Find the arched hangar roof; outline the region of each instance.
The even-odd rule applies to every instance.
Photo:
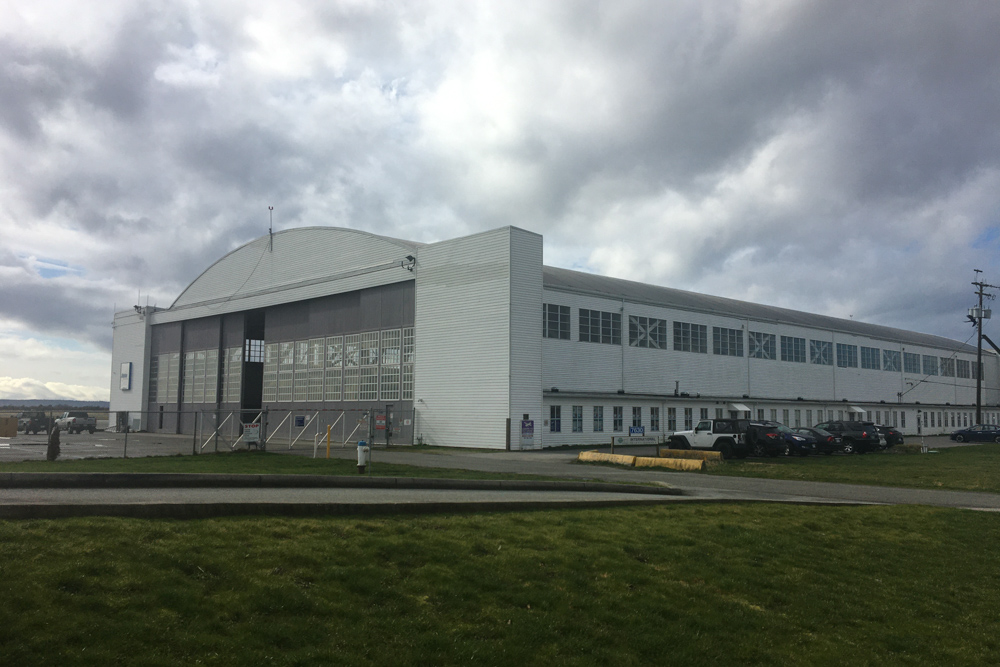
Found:
[[[184,309],[200,305],[215,304],[332,281],[377,270],[384,264],[398,263],[423,244],[376,235],[362,231],[336,227],[304,227],[285,230],[260,237],[233,250],[210,266],[180,293],[168,310]]]

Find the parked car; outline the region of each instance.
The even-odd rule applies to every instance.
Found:
[[[751,456],[757,457],[774,456],[784,454],[786,449],[785,434],[778,429],[780,425],[774,422],[751,421],[746,426],[745,437]]]
[[[950,434],[950,439],[959,442],[995,442],[1000,443],[1000,426],[987,424],[983,425],[975,425],[970,427],[957,430]]]
[[[828,455],[837,452],[842,451],[843,445],[840,437],[822,429],[811,427],[799,427],[792,430],[799,434],[812,436],[816,441],[816,452]]]
[[[28,413],[23,413],[23,428],[21,425],[21,421],[19,418],[19,428],[26,433],[36,434],[40,432],[46,433],[50,430],[53,420],[43,412],[32,412]]]
[[[85,430],[92,434],[96,431],[96,417],[91,417],[85,412],[69,411],[63,413],[62,417],[56,420],[56,425],[62,430],[72,433],[80,433]]]
[[[880,437],[873,426],[866,426],[863,422],[840,421],[833,421],[817,424],[815,428],[821,429],[841,438],[842,444],[842,451],[846,454],[863,454],[880,448]]]
[[[895,445],[904,443],[904,438],[902,432],[893,427],[879,425],[875,425],[885,442],[884,449]]]
[[[727,459],[735,457],[742,458],[747,455],[748,447],[744,437],[747,421],[735,419],[706,419],[698,422],[693,430],[679,431],[671,435],[667,440],[669,447],[679,449],[695,449],[719,451]]]

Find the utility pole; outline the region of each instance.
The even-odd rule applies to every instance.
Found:
[[[977,356],[975,372],[977,381],[976,390],[976,424],[982,424],[982,387],[983,375],[982,356],[983,320],[991,318],[991,309],[984,310],[983,306],[984,298],[994,299],[995,295],[984,291],[988,288],[1000,289],[1000,287],[982,281],[979,276],[983,271],[975,268],[976,280],[971,283],[977,287],[978,307],[970,310],[969,317],[977,327]]]

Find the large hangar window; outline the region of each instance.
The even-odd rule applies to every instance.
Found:
[[[414,329],[411,327],[402,329],[402,338],[403,342],[402,349],[401,382],[401,400],[412,400],[413,396],[413,375],[414,369],[415,347]]]
[[[159,360],[157,355],[150,358],[150,366],[148,383],[148,401],[151,403],[156,403],[157,401],[158,364]]]
[[[923,375],[929,375],[938,376],[938,357],[930,355],[923,355],[922,362],[923,360]]]
[[[345,336],[344,361],[344,381],[343,400],[348,401],[358,401],[360,388],[360,336],[356,334]]]
[[[777,358],[776,349],[776,336],[773,334],[750,331],[749,336],[750,357],[759,359],[774,360]]]
[[[262,400],[265,402],[273,402],[277,400],[278,349],[278,343],[266,344],[264,351],[262,390]]]
[[[267,344],[264,348],[263,401],[268,402],[379,401],[412,400],[415,345],[413,327]]]
[[[400,400],[401,329],[394,330],[385,330],[381,332],[380,400],[387,401]]]
[[[570,340],[570,307],[551,304],[543,304],[543,337],[566,340]]]
[[[222,398],[223,402],[232,403],[240,403],[242,374],[242,365],[243,349],[240,347],[233,347],[223,351],[224,355],[223,360],[223,383]]]
[[[970,379],[970,363],[968,360],[956,359],[956,371],[957,377],[966,379]]]
[[[781,336],[780,340],[781,348],[781,360],[802,363],[806,363],[806,339],[797,337]]]
[[[880,349],[862,346],[860,350],[861,369],[880,370]]]
[[[192,404],[216,403],[219,372],[218,349],[193,351],[185,353],[182,373],[183,403]]]
[[[890,350],[882,350],[882,365],[884,371],[900,372],[901,368],[900,355],[900,351]]]
[[[738,329],[733,329],[718,327],[713,327],[713,354],[728,356],[743,357],[743,331]]]
[[[326,339],[325,391],[324,396],[326,401],[342,401],[343,356],[343,336],[334,336]]]
[[[676,351],[681,351],[701,353],[707,353],[707,329],[706,325],[701,325],[675,321],[673,324],[674,334],[674,340],[673,349]]]
[[[904,352],[903,356],[904,366],[904,373],[919,374],[920,372],[920,355],[915,353],[910,353]]]
[[[852,345],[837,343],[837,363],[838,367],[846,368],[851,367],[858,368],[858,346]]]
[[[955,377],[955,358],[940,358],[940,362],[939,367],[941,376],[948,377]]]
[[[830,341],[810,340],[810,361],[812,364],[825,365],[832,365],[832,345]]]
[[[629,345],[633,347],[639,347],[659,349],[667,349],[667,324],[665,320],[629,315]]]
[[[621,345],[621,331],[622,325],[621,314],[617,313],[583,309],[579,309],[579,341],[584,342],[590,342],[617,345]]]
[[[166,353],[152,357],[150,362],[149,393],[149,403],[176,403],[179,383],[180,361],[180,353]]]

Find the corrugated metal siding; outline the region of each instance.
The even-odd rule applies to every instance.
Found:
[[[122,411],[139,412],[145,409],[147,389],[147,379],[150,342],[150,329],[147,318],[141,317],[134,311],[115,313],[113,334],[112,367],[110,394],[110,408],[112,412]],[[120,388],[119,372],[123,362],[131,362],[131,389],[123,392]]]
[[[506,420],[509,414],[510,289],[510,228],[502,229],[426,246],[420,250],[417,267],[415,334],[415,433],[429,443],[439,445],[502,448],[506,447]]]
[[[542,360],[541,315],[542,301],[542,265],[543,245],[541,236],[527,231],[511,228],[511,255],[510,388],[511,449],[518,449],[520,445],[520,421],[526,413],[536,423],[534,447],[543,446],[544,435],[539,427],[543,418],[541,402],[542,391],[541,374]]]
[[[168,324],[156,325],[152,325],[151,344],[151,354],[156,355],[173,352],[181,352],[182,330],[183,326],[182,322],[173,322]]]
[[[406,282],[370,288],[356,292],[335,295],[299,302],[287,303],[265,309],[265,338],[268,342],[298,340],[319,336],[413,326],[414,301],[413,279]]]
[[[186,350],[219,349],[221,319],[218,316],[185,321],[183,324],[184,328],[184,346]]]

